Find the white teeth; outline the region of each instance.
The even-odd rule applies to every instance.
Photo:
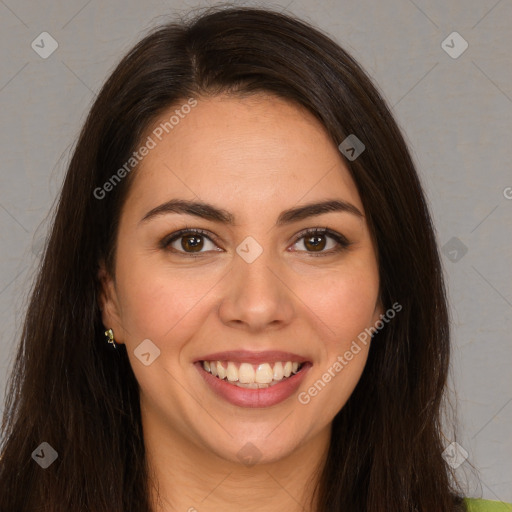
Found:
[[[267,384],[273,381],[273,372],[271,366],[267,363],[263,363],[258,366],[255,377],[255,382],[262,384]]]
[[[249,383],[245,383],[237,382],[233,384],[238,385],[236,386],[241,387],[249,389],[257,389],[261,388],[268,387],[268,384],[260,384],[253,382]]]
[[[254,369],[252,365],[248,363],[241,363],[238,371],[239,377],[239,382],[242,383],[254,383],[255,381],[255,373]]]
[[[230,382],[234,382],[239,380],[238,374],[238,370],[234,363],[230,361],[231,362],[228,362],[226,374],[227,378]]]
[[[262,389],[276,384],[282,380],[298,372],[301,367],[300,363],[291,361],[271,363],[264,363],[254,366],[250,363],[245,362],[239,363],[223,361],[203,361],[203,368],[208,372],[222,380],[226,379],[230,382],[240,387],[255,389]]]
[[[273,379],[276,380],[282,380],[284,376],[283,367],[282,363],[281,362],[277,362],[274,364],[273,375]]]
[[[213,364],[216,364],[217,372],[217,374],[220,379],[224,379],[226,376],[226,369],[225,369],[220,361],[217,361],[217,362]]]

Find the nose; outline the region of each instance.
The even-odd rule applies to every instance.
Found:
[[[291,283],[287,282],[285,270],[270,251],[263,250],[262,254],[255,260],[249,263],[236,253],[233,259],[231,270],[226,277],[218,313],[222,322],[227,325],[254,332],[270,329],[281,328],[290,323],[295,313],[294,300],[297,300],[291,288]]]

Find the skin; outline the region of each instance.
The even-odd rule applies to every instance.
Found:
[[[260,93],[249,97],[219,96],[198,99],[198,105],[142,160],[120,216],[114,279],[102,267],[100,300],[105,328],[113,328],[116,342],[125,344],[140,390],[144,437],[153,485],[160,487],[160,503],[152,493],[156,511],[288,511],[311,510],[308,504],[317,469],[322,466],[329,445],[331,421],[350,396],[365,367],[369,345],[361,345],[361,351],[307,404],[299,403],[297,393],[273,407],[256,408],[236,407],[213,393],[192,363],[197,357],[217,351],[236,349],[289,351],[307,357],[313,364],[298,392],[307,391],[366,328],[374,325],[383,311],[379,298],[378,262],[358,192],[335,144],[330,140],[321,124],[308,112],[284,100]],[[140,223],[146,213],[166,201],[176,198],[205,201],[234,214],[237,223],[232,226],[190,215],[167,213]],[[331,198],[349,202],[363,212],[363,218],[347,212],[328,212],[282,226],[274,225],[282,210]],[[172,248],[162,249],[158,242],[184,227],[204,229],[217,238],[202,239],[201,257],[192,258],[190,245],[182,246],[183,237],[173,242]],[[328,253],[339,244],[331,238],[322,235],[318,257],[309,235],[297,237],[303,229],[327,227],[345,236],[352,244],[338,253]],[[236,247],[249,235],[263,247],[263,253],[250,265],[236,253]],[[149,339],[161,350],[160,356],[145,367],[133,352],[144,339]],[[261,452],[257,465],[245,466],[236,455],[250,441]],[[178,108],[174,105],[149,130],[165,120]]]

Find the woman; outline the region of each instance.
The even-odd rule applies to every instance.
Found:
[[[7,398],[3,432],[0,501],[1,511],[211,511],[218,510],[397,511],[463,511],[479,504],[462,498],[442,454],[446,444],[439,428],[449,360],[449,332],[445,293],[433,228],[422,189],[403,138],[382,98],[358,64],[339,46],[307,24],[287,16],[260,9],[232,8],[208,12],[189,23],[163,25],[135,46],[108,79],[91,110],[72,157],[25,322]],[[481,510],[493,510],[491,503],[480,502]]]

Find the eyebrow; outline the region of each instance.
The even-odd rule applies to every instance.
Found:
[[[146,213],[139,223],[144,223],[155,217],[171,213],[185,214],[192,215],[216,222],[233,226],[235,225],[235,218],[229,211],[214,206],[205,202],[185,200],[181,199],[173,199],[158,206]],[[283,211],[279,216],[276,225],[279,226],[286,225],[310,217],[332,212],[346,212],[361,218],[365,217],[358,208],[352,204],[342,200],[328,200],[321,202],[311,203]]]

